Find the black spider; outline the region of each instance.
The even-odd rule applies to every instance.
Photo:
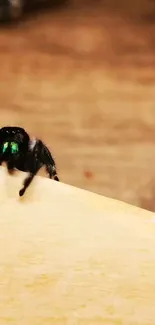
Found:
[[[4,127],[0,129],[0,166],[4,162],[6,163],[8,172],[12,174],[16,169],[25,172],[29,172],[28,177],[24,181],[23,188],[19,191],[19,195],[23,196],[26,190],[41,167],[45,165],[47,173],[48,173],[50,178],[52,178],[57,181],[60,181],[57,175],[56,166],[55,162],[49,150],[45,145],[40,139],[30,139],[29,135],[23,128],[19,127],[13,127],[7,126],[9,127]]]

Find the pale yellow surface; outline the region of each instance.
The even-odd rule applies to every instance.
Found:
[[[102,325],[155,325],[155,217],[153,213],[147,212],[120,202],[78,189],[45,178],[37,177],[23,199],[19,199],[18,194],[25,173],[18,173],[14,176],[8,176],[4,169],[0,169],[0,325]]]

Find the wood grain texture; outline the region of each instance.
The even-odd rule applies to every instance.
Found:
[[[155,275],[154,271],[155,263],[155,214],[114,200],[61,183],[55,182],[46,178],[37,177],[24,198],[18,198],[18,191],[25,176],[23,173],[18,173],[13,176],[7,175],[5,169],[1,167],[0,172],[0,289],[0,325],[12,325],[66,325],[70,324],[83,325],[154,325],[155,313],[154,305],[155,297]]]

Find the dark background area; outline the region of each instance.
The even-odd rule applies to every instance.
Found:
[[[0,24],[0,107],[1,125],[19,125],[25,127],[32,135],[42,138],[50,148],[56,159],[60,177],[63,182],[93,191],[108,196],[119,199],[150,210],[155,211],[155,174],[154,170],[155,156],[155,1],[144,0],[126,1],[87,1],[72,0],[58,6],[50,5],[34,7],[28,10],[21,21],[11,24]]]

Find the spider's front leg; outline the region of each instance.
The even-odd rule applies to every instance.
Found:
[[[29,174],[25,179],[23,184],[23,188],[19,191],[19,196],[23,196],[27,188],[28,188],[32,181],[34,177],[35,177],[42,165],[40,162],[40,161],[35,160],[35,157],[33,162],[32,160],[32,165],[30,169],[29,170]]]
[[[19,196],[23,196],[26,190],[29,186],[41,167],[42,167],[42,164],[39,157],[38,153],[34,150],[35,151],[32,151],[27,167],[27,172],[28,170],[29,174],[25,179],[23,184],[23,188],[19,191]]]
[[[23,196],[26,190],[29,186],[35,176],[37,172],[33,173],[29,173],[28,177],[24,180],[23,188],[19,191],[19,196]]]

